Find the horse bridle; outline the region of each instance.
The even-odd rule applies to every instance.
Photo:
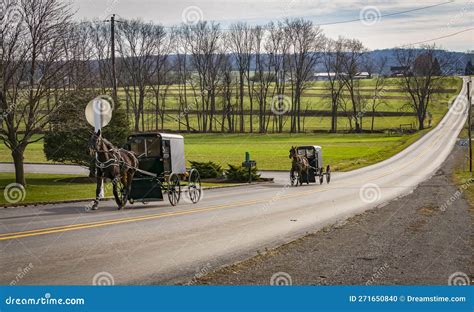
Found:
[[[96,166],[100,169],[105,169],[112,166],[118,166],[125,165],[125,166],[130,168],[137,169],[137,168],[131,166],[126,163],[121,156],[120,153],[121,150],[126,152],[134,157],[133,153],[127,150],[123,149],[114,148],[106,150],[99,150],[97,147],[97,142],[96,144],[93,148],[89,147],[90,148],[95,151],[95,162]],[[112,158],[108,160],[104,161],[100,161],[98,157],[99,152],[100,153],[112,153]],[[98,140],[102,140],[102,139],[99,135]]]

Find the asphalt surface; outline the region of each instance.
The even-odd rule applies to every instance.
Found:
[[[474,211],[462,193],[469,184],[460,184],[453,180],[453,172],[466,171],[466,161],[467,147],[455,146],[453,151],[434,176],[420,184],[412,193],[392,201],[382,207],[370,210],[289,243],[246,260],[206,274],[191,281],[192,285],[269,285],[278,278],[281,283],[296,285],[448,285],[453,276],[457,276],[474,281],[474,250],[472,246],[474,235],[473,219]]]
[[[239,187],[206,191],[201,202],[196,205],[184,203],[172,208],[167,202],[132,205],[133,209],[117,211],[112,201],[102,203],[100,211],[86,212],[87,203],[79,203],[3,209],[0,214],[0,284],[35,284],[91,284],[95,281],[123,284],[171,284],[189,281],[219,267],[245,259],[266,248],[272,248],[295,239],[323,227],[380,205],[411,192],[418,184],[432,176],[449,154],[465,121],[467,102],[458,99],[437,127],[402,152],[378,164],[335,176],[331,184],[287,187],[283,174],[274,184]]]
[[[31,173],[54,174],[81,175],[89,175],[89,169],[87,168],[75,165],[51,164],[28,163],[24,165],[25,173]],[[0,172],[11,172],[11,173],[15,172],[13,163],[0,163]]]

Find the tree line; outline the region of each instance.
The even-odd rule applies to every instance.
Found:
[[[102,21],[74,21],[70,6],[58,0],[12,0],[5,3],[5,13],[1,18],[0,83],[0,139],[11,150],[16,172],[17,182],[25,185],[23,169],[23,155],[27,145],[41,139],[38,135],[50,129],[59,112],[68,113],[64,108],[68,103],[88,102],[94,94],[113,94],[114,74],[111,59],[112,52],[116,55],[116,82],[119,92],[124,92],[124,100],[115,99],[115,107],[125,111],[130,121],[116,124],[116,128],[132,126],[132,130],[163,129],[168,118],[174,118],[185,131],[214,132],[253,132],[264,133],[268,131],[282,132],[287,122],[292,133],[303,131],[305,105],[301,96],[309,88],[316,66],[322,66],[327,74],[328,80],[325,85],[330,95],[331,113],[331,132],[337,132],[338,110],[347,111],[351,129],[356,132],[362,131],[362,118],[367,110],[375,111],[383,100],[380,94],[387,84],[383,72],[387,60],[368,58],[368,50],[360,40],[345,38],[332,39],[325,36],[323,30],[311,21],[299,18],[287,19],[260,26],[252,26],[245,23],[235,23],[225,30],[218,23],[206,21],[169,27],[139,20],[121,20],[116,23],[115,51],[111,51],[111,39],[110,26]],[[436,89],[441,88],[441,76],[448,74],[447,61],[434,46],[427,46],[422,49],[406,48],[397,50],[397,61],[405,68],[399,85],[410,94],[411,106],[418,116],[419,128],[423,130],[427,107]],[[375,83],[369,99],[360,94],[360,80],[356,77],[363,71],[374,77]],[[170,89],[175,90],[179,113],[177,117],[167,114]],[[191,112],[195,113],[197,121],[191,121]]]

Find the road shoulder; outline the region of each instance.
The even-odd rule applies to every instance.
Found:
[[[272,276],[280,277],[287,282],[297,285],[446,285],[450,276],[458,272],[466,273],[472,279],[474,274],[472,265],[473,249],[472,210],[461,191],[462,187],[453,183],[453,172],[463,166],[464,150],[456,146],[454,151],[432,178],[419,185],[411,194],[393,201],[383,207],[371,210],[349,219],[342,224],[334,225],[290,243],[234,265],[228,266],[193,280],[193,284],[239,285],[244,284],[270,284]]]

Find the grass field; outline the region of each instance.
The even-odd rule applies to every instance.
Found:
[[[384,90],[378,94],[380,98],[377,111],[396,112],[401,114],[411,112],[407,104],[410,100],[397,83],[395,78],[388,78]],[[429,110],[433,115],[435,121],[440,119],[447,110],[447,104],[459,91],[462,85],[462,80],[457,77],[446,77],[443,83],[443,89],[452,91],[445,93],[437,93],[432,99]],[[322,96],[329,94],[324,81],[312,82],[302,97],[301,110],[330,110],[330,99]],[[412,116],[401,116],[397,117],[376,117],[374,129],[398,128],[402,124],[417,124],[417,119]],[[330,117],[307,117],[304,121],[304,131],[309,132],[316,130],[328,130],[330,126]],[[178,86],[172,85],[167,89],[165,109],[178,110]],[[183,125],[178,122],[179,114],[175,113],[166,113],[162,128],[174,130],[185,129]],[[360,81],[360,92],[364,95],[373,95],[371,89],[376,81],[368,79]],[[146,130],[152,130],[156,128],[154,114],[145,114],[144,126]],[[200,110],[200,104],[196,104],[193,91],[188,89],[188,110]],[[145,99],[145,108],[154,110],[155,104],[154,94],[149,93]],[[349,120],[345,117],[339,117],[338,124],[339,130],[349,130]],[[216,116],[215,123],[215,131],[221,131],[222,116]],[[190,115],[190,127],[197,129],[198,125],[196,115]],[[118,93],[121,103],[125,103],[126,93],[122,88]],[[363,123],[364,129],[370,129],[370,117],[365,117]],[[244,96],[244,109],[250,109],[250,103],[249,96]],[[246,115],[244,119],[246,131],[250,129],[250,116]],[[267,99],[267,111],[271,112],[272,96]],[[218,97],[216,110],[222,110],[222,99]],[[253,120],[253,129],[258,128],[256,113]],[[283,129],[288,132],[290,126],[289,117]],[[346,96],[346,109],[350,109],[351,105],[349,100]],[[253,108],[255,113],[258,109],[258,104],[254,101]],[[368,103],[363,110],[370,111],[372,107]],[[233,105],[237,110],[237,100],[233,99]],[[134,126],[133,117],[130,117],[130,126]],[[270,121],[269,132],[273,131]],[[184,116],[180,121],[184,122]],[[283,102],[289,105],[287,101]]]
[[[24,199],[21,203],[43,202],[52,201],[68,200],[88,198],[93,198],[95,195],[95,185],[92,183],[72,183],[69,181],[65,181],[62,179],[67,179],[74,178],[74,176],[68,175],[31,174],[27,174],[27,188]],[[7,202],[3,192],[3,190],[6,186],[14,181],[14,174],[10,173],[0,173],[0,190],[2,190],[2,195],[0,198],[0,204],[6,204]],[[106,196],[112,196],[111,188],[106,188]]]
[[[24,200],[18,203],[20,204],[62,201],[84,199],[93,199],[95,196],[95,183],[92,182],[88,183],[80,182],[82,183],[73,182],[76,176],[70,175],[36,174],[27,174],[27,188],[24,194]],[[9,205],[4,195],[4,191],[7,185],[14,181],[14,173],[0,173],[0,205],[4,204]],[[236,185],[238,183],[213,183],[203,182],[202,186],[206,188],[213,187],[226,187]],[[105,183],[105,197],[113,197],[111,183]]]
[[[430,129],[408,135],[365,134],[346,134],[312,133],[312,130],[329,130],[330,122],[329,117],[307,117],[305,121],[305,134],[185,134],[185,156],[187,160],[200,161],[213,161],[225,167],[229,164],[239,165],[244,159],[244,155],[246,151],[250,152],[251,159],[257,161],[257,167],[262,170],[288,170],[290,163],[288,152],[292,145],[322,145],[325,165],[330,164],[333,171],[345,171],[369,165],[383,160],[399,152],[412,143]],[[91,198],[95,187],[93,183],[82,184],[60,181],[70,176],[58,175],[26,174],[28,186],[25,202],[36,202]],[[428,109],[433,113],[433,126],[439,122],[448,109],[448,103],[458,92],[439,94]],[[409,116],[399,117],[376,117],[375,122],[375,129],[397,128],[402,124],[413,124],[416,118]],[[42,140],[28,146],[25,152],[25,162],[46,163]],[[404,100],[387,100],[383,109],[389,111],[403,111]],[[14,181],[14,174],[0,173],[0,191],[8,184]],[[461,86],[461,80],[457,78],[446,79],[445,88],[459,90]],[[308,97],[307,101],[313,101],[312,109],[328,109],[321,98],[313,97]],[[0,150],[0,162],[11,162],[12,158],[8,149],[3,146]],[[165,128],[178,130],[178,124],[172,117],[165,121]],[[348,129],[347,117],[340,117],[338,124],[340,130]],[[315,84],[314,89],[307,91],[312,93],[325,92],[321,88],[321,84]],[[362,123],[365,129],[370,128],[370,118],[366,117]],[[394,94],[398,94],[397,86],[389,85],[388,90],[392,89]],[[371,84],[371,80],[361,82],[363,88]],[[0,195],[0,204],[6,200]],[[256,116],[254,124],[256,129]]]
[[[225,166],[229,164],[240,164],[244,159],[244,155],[246,151],[250,152],[252,159],[257,161],[258,168],[264,170],[286,170],[289,166],[288,151],[292,145],[321,145],[323,149],[324,160],[326,164],[331,164],[334,170],[349,170],[377,162],[403,149],[419,137],[422,133],[416,133],[411,135],[404,135],[390,136],[383,134],[268,134],[264,135],[252,134],[184,134],[185,140],[185,156],[187,160],[202,161],[213,161]],[[46,163],[42,147],[42,141],[30,145],[25,152],[25,162],[33,162]],[[11,157],[5,148],[0,153],[0,162],[12,162]]]

